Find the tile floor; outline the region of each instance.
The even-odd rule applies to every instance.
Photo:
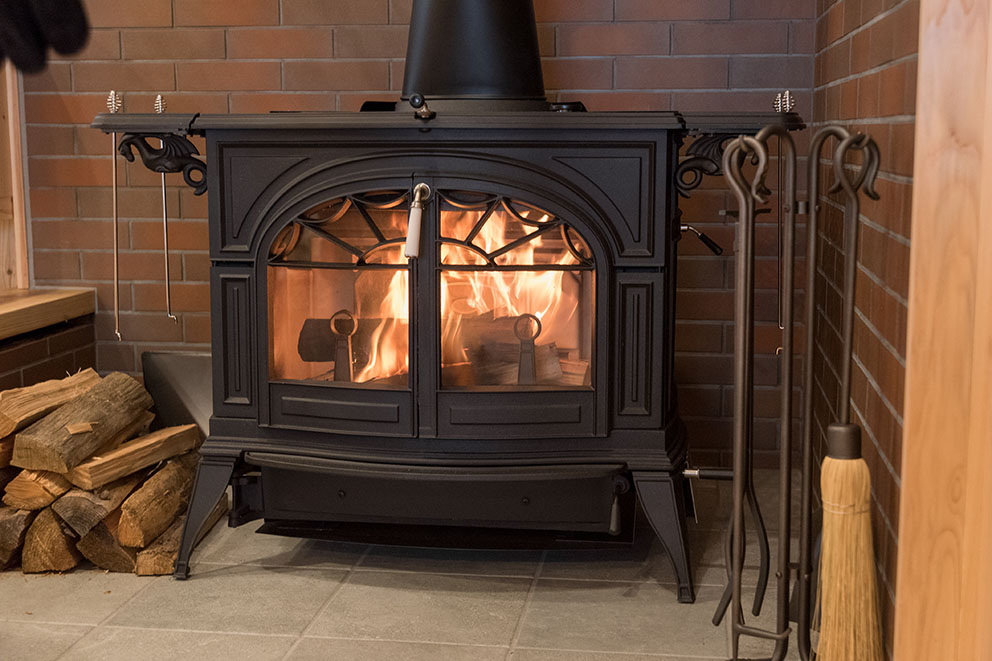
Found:
[[[507,551],[435,550],[322,542],[253,534],[258,523],[235,529],[217,527],[195,552],[192,579],[181,583],[169,577],[143,578],[80,568],[66,575],[25,576],[17,572],[0,573],[0,660],[90,659],[325,659],[579,661],[728,658],[727,626],[714,627],[710,621],[724,583],[722,532],[730,507],[729,484],[696,483],[700,520],[689,524],[697,594],[696,604],[677,604],[673,570],[659,543],[646,530],[632,548],[597,551]],[[764,475],[758,490],[767,517],[774,518],[775,498],[772,475]],[[762,641],[746,641],[746,653],[767,656],[771,647]],[[745,586],[754,586],[756,561],[749,555]],[[770,589],[768,605],[758,623],[768,625],[775,593]]]

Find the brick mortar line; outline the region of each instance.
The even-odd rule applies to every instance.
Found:
[[[862,117],[814,122],[810,122],[810,128],[822,127],[843,122],[849,125],[863,125],[867,126],[874,125],[897,125],[911,123],[915,123],[916,119],[916,114],[898,114],[894,115],[871,117]],[[820,160],[831,160],[823,156]]]
[[[838,39],[828,45],[824,50],[869,28],[910,3],[913,0],[901,0],[897,4],[881,12],[853,30],[843,35]],[[815,17],[814,23],[814,27],[820,23],[826,16],[839,2],[833,4],[821,14]]]
[[[893,416],[900,427],[904,427],[904,420],[901,414],[896,411],[894,406],[892,405],[881,391],[881,389],[874,377],[860,359],[855,355],[852,360],[861,369],[872,388],[880,398],[885,406]],[[898,472],[891,466],[889,467],[894,476],[898,477]]]
[[[901,366],[905,369],[906,365],[906,359],[900,355],[898,351],[884,336],[878,329],[864,314],[857,306],[855,309],[855,316],[860,319],[880,342],[885,349],[892,355]],[[893,413],[895,412],[893,407]]]
[[[877,452],[883,464],[892,477],[897,488],[901,491],[901,481],[898,475],[895,471],[886,455],[879,446],[875,435],[868,426],[862,411],[852,401],[851,406],[851,410],[856,413],[857,417],[861,422]],[[886,527],[897,541],[898,537],[894,527],[888,517],[883,511],[881,514]],[[873,484],[872,492],[874,497],[877,494]],[[884,509],[879,506],[879,510]]]
[[[853,354],[851,359],[859,368],[873,389],[901,425],[902,417],[895,412],[894,408],[881,391],[881,387],[874,378],[873,374],[863,364],[857,354]],[[827,395],[824,384],[820,378],[815,376],[814,380],[815,388],[826,403],[832,418],[838,417],[835,405]],[[821,344],[817,343],[817,347],[820,351],[824,364],[839,383],[840,379],[832,360],[828,360]],[[896,479],[899,485],[898,476],[891,464],[887,462],[887,467]],[[859,410],[853,400],[851,400],[852,408]],[[880,456],[885,454],[879,449]]]
[[[885,70],[911,61],[918,60],[918,53],[912,53],[886,62],[871,68],[839,78],[829,81],[821,85],[813,85],[814,92],[836,86],[854,80],[858,80],[867,76],[875,74]]]
[[[858,219],[860,225],[862,224],[893,239],[898,243],[907,247],[911,246],[911,237],[907,237],[874,221],[871,217],[861,212]],[[821,205],[829,206],[838,210],[842,210],[845,206],[825,197],[821,197]],[[832,246],[842,251],[840,246],[826,238],[825,235],[821,234]]]
[[[863,264],[859,264],[860,268],[859,270],[865,274],[869,279],[904,307],[908,307],[908,300],[893,290],[878,276],[868,269]]]

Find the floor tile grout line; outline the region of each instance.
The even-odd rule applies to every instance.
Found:
[[[85,638],[94,630],[104,625],[108,622],[125,607],[145,591],[152,585],[161,580],[168,580],[168,577],[160,576],[146,582],[143,586],[122,603],[115,609],[92,627],[92,629],[78,639],[63,652],[57,659],[62,659]]]
[[[83,627],[94,628],[98,625],[91,623],[86,623],[44,620],[26,619],[8,618],[6,619],[0,620],[0,623],[19,624],[36,624],[50,626]]]
[[[290,647],[282,658],[283,660],[288,659],[291,654],[295,651],[319,618],[329,606],[355,573],[356,569],[360,564],[372,551],[374,545],[367,545],[362,553],[349,568],[336,587],[318,609],[310,620],[303,628],[297,636],[296,640]]]
[[[420,639],[390,638],[384,638],[353,636],[313,635],[304,636],[305,639],[314,640],[352,641],[382,643],[416,644],[452,647],[465,647],[489,649],[506,649],[507,645],[464,642],[458,642],[435,640],[428,641]]]
[[[230,636],[246,636],[264,638],[286,638],[295,639],[295,634],[264,633],[245,631],[219,630],[209,629],[194,629],[170,627],[155,627],[127,625],[108,624],[98,627],[106,630],[121,630],[151,632],[161,632],[217,635]]]
[[[547,550],[541,552],[541,557],[535,570],[517,622],[515,626],[508,650],[507,649],[506,659],[510,659],[515,649],[520,635],[523,628],[525,618],[535,593],[544,568],[548,552]]]
[[[607,654],[613,656],[626,656],[635,657],[646,656],[659,659],[714,661],[724,661],[722,657],[690,655],[679,654],[677,655],[664,653],[643,652],[610,651],[582,649],[530,646],[519,646],[515,649],[521,650],[538,651],[548,651],[574,653],[597,654]]]

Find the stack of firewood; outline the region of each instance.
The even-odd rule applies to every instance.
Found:
[[[102,569],[146,575],[172,574],[197,463],[201,434],[196,425],[175,426],[148,433],[154,419],[151,396],[138,380],[118,372],[102,378],[92,369],[68,377],[0,393],[0,489],[3,493],[0,515],[0,569],[15,566],[19,558],[24,573],[69,571],[86,559]],[[205,531],[224,515],[228,508],[226,495],[213,511]]]

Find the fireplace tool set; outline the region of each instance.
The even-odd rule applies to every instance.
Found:
[[[812,138],[809,157],[808,202],[797,200],[796,148],[787,130],[771,124],[753,136],[740,136],[728,142],[723,155],[723,171],[740,209],[736,259],[734,421],[733,448],[733,512],[727,547],[728,586],[713,622],[719,623],[729,603],[732,620],[732,659],[739,659],[741,635],[775,641],[772,659],[784,659],[790,635],[790,594],[795,587],[798,650],[804,661],[812,657],[810,633],[814,587],[812,504],[813,473],[812,424],[816,304],[819,200],[822,151],[827,140],[834,137],[837,143],[832,155],[835,182],[829,191],[844,193],[844,291],[845,307],[839,412],[846,424],[848,412],[859,211],[859,190],[873,199],[879,199],[873,187],[879,161],[878,147],[869,136],[834,126],[823,127]],[[762,566],[751,613],[759,615],[768,579],[766,539],[753,491],[753,437],[755,237],[756,204],[766,202],[770,193],[765,184],[769,161],[769,142],[777,139],[780,169],[785,179],[777,192],[784,212],[781,239],[781,300],[780,425],[778,543],[776,578],[775,630],[770,631],[744,624],[742,579],[745,551],[745,501],[749,502],[762,547]],[[796,217],[807,216],[806,348],[803,363],[803,428],[800,441],[801,473],[799,560],[791,564],[792,391],[795,362],[793,354]],[[852,151],[861,153],[861,164],[855,167],[845,162]],[[749,183],[744,171],[752,166],[755,171]]]
[[[152,134],[145,136],[126,135],[118,145],[118,131],[112,131],[112,180],[113,279],[114,332],[118,341],[123,340],[120,326],[119,221],[118,170],[117,155],[123,156],[129,162],[134,160],[133,147],[137,149],[148,166],[161,174],[161,184],[165,301],[167,317],[177,324],[178,319],[171,309],[171,278],[169,256],[168,212],[165,176],[167,172],[182,172],[186,183],[195,187],[195,194],[199,195],[206,191],[206,181],[194,179],[191,174],[192,170],[202,168],[190,155],[198,153],[192,144],[170,133]],[[110,114],[122,113],[124,95],[112,89],[107,98],[107,109]],[[166,112],[167,103],[160,93],[153,103],[154,114],[161,115]],[[149,146],[146,138],[158,138],[160,145],[157,149]]]

